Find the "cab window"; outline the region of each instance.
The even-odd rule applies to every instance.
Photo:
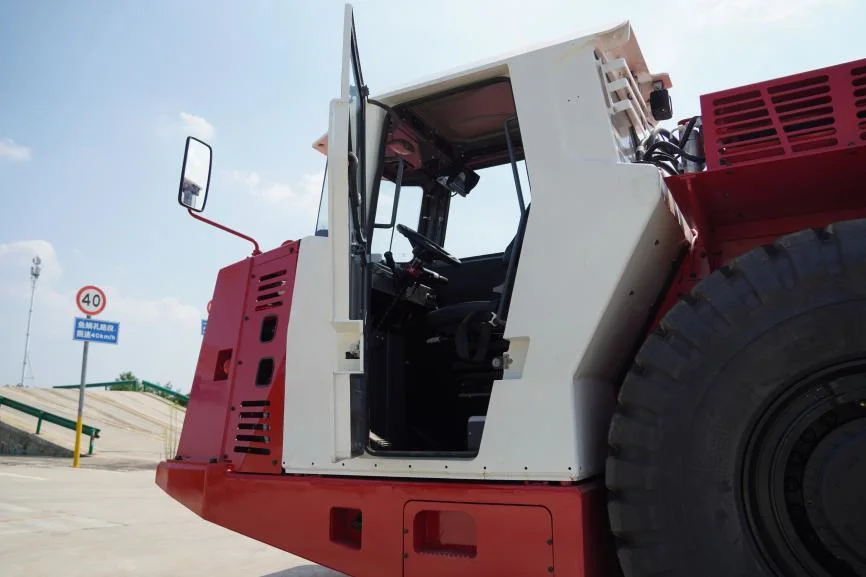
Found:
[[[516,193],[512,164],[506,163],[476,171],[480,178],[475,188],[465,197],[454,195],[450,202],[445,241],[443,247],[454,256],[461,258],[499,253],[503,252],[516,233],[520,217],[520,209]],[[527,205],[530,201],[529,186],[524,160],[516,162],[522,190]]]

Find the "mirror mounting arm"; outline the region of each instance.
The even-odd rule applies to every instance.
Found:
[[[222,230],[246,240],[252,243],[254,247],[252,254],[254,256],[262,254],[258,243],[255,239],[228,227],[203,217],[197,214],[189,208],[187,208],[189,215],[196,219],[211,225]]]

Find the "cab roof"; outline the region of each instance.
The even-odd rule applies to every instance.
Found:
[[[518,50],[444,73],[370,98],[391,107],[427,98],[442,93],[449,93],[499,77],[508,76],[509,63],[516,58],[548,52],[562,52],[585,48],[587,44],[610,60],[624,58],[641,86],[643,98],[647,99],[653,82],[661,82],[666,89],[672,86],[668,73],[651,74],[645,61],[630,22],[626,20],[608,28],[570,37],[564,40],[549,42]],[[327,132],[313,143],[313,148],[327,155]]]

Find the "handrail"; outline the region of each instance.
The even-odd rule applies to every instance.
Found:
[[[126,380],[122,381],[105,382],[85,384],[85,388],[96,388],[101,387],[107,390],[114,386],[133,386],[134,390],[149,391],[155,392],[176,400],[184,406],[188,406],[189,396],[148,381]],[[81,385],[60,385],[51,387],[55,389],[78,389]]]
[[[0,406],[6,406],[37,418],[38,419],[35,433],[39,436],[43,420],[71,430],[76,430],[76,422],[72,420],[26,404],[0,395]],[[94,439],[99,438],[101,429],[87,425],[82,425],[82,432],[90,438],[89,442],[88,455],[92,455],[93,449]]]
[[[126,380],[122,381],[116,381],[85,384],[85,388],[89,388],[104,387],[107,391],[112,386],[116,386],[120,385],[124,386],[137,385],[137,381],[133,380]],[[51,387],[54,389],[77,389],[81,387],[78,383],[74,385],[60,385]]]
[[[141,385],[144,390],[150,389],[156,391],[179,401],[185,406],[188,404],[189,398],[187,395],[147,381],[142,380]]]

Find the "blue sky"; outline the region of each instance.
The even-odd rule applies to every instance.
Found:
[[[339,94],[342,0],[148,1],[24,2],[0,1],[0,344],[0,384],[19,382],[29,293],[29,261],[37,253],[44,261],[32,327],[31,362],[25,383],[34,387],[78,382],[81,344],[71,341],[75,291],[84,284],[97,284],[108,291],[108,305],[101,317],[121,323],[119,345],[92,345],[88,374],[90,381],[111,380],[124,369],[188,391],[200,344],[199,325],[219,268],[250,254],[246,243],[189,218],[174,202],[185,135],[201,135],[214,146],[214,174],[206,215],[256,236],[264,249],[312,233],[325,159],[310,146],[327,128],[328,101]],[[697,114],[700,93],[866,57],[862,25],[866,20],[866,3],[859,0],[691,0],[598,2],[555,0],[360,0],[354,3],[364,75],[374,94],[475,61],[629,18],[652,69],[672,74],[675,118]]]

